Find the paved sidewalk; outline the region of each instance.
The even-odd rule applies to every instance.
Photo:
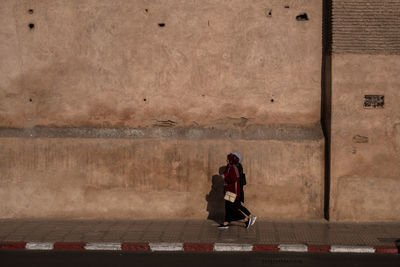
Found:
[[[400,242],[400,223],[330,223],[323,221],[267,221],[259,220],[248,229],[244,229],[244,224],[237,222],[228,229],[217,229],[218,223],[208,220],[86,220],[0,220],[0,249],[22,248],[21,244],[26,244],[23,248],[40,249],[54,249],[60,244],[76,244],[72,247],[79,247],[89,249],[96,249],[96,244],[103,249],[119,249],[126,244],[142,244],[142,249],[157,250],[157,246],[167,250],[175,245],[175,250],[184,250],[185,244],[198,245],[203,245],[203,250],[209,248],[214,251],[223,250],[270,250],[301,251],[340,252],[367,252],[398,253],[395,242]]]

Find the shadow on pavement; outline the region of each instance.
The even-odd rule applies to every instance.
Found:
[[[209,193],[205,198],[207,202],[207,210],[209,214],[207,218],[208,219],[213,220],[218,223],[222,223],[224,219],[225,212],[224,193],[224,184],[223,180],[221,176],[216,174],[212,176],[212,184],[211,189]],[[221,170],[222,166],[220,169],[220,173],[222,171]]]

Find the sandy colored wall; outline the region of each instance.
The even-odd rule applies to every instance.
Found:
[[[316,127],[308,137],[292,141],[274,139],[264,140],[204,139],[194,138],[181,140],[165,138],[161,139],[131,138],[44,138],[38,137],[0,138],[2,179],[0,185],[0,213],[3,218],[45,217],[66,218],[209,218],[223,218],[224,207],[222,178],[218,175],[220,167],[225,166],[225,155],[232,150],[240,151],[244,157],[243,165],[247,176],[248,185],[245,186],[245,204],[252,212],[260,217],[273,219],[280,218],[294,219],[321,218],[323,209],[323,146],[320,130]]]
[[[387,221],[400,220],[399,194],[400,188],[400,109],[398,104],[400,83],[398,76],[400,72],[399,55],[334,55],[332,70],[333,81],[332,90],[332,142],[331,189],[331,216],[332,220],[371,221]],[[363,108],[364,95],[384,95],[385,99],[384,108],[368,109]]]
[[[2,59],[0,77],[0,126],[12,127],[57,126],[134,127],[208,125],[231,124],[227,119],[245,117],[253,124],[285,123],[298,124],[319,122],[320,110],[321,25],[322,7],[320,0],[264,1],[245,1],[241,0],[223,1],[214,0],[198,1],[84,0],[36,1],[6,0],[0,3],[1,21],[4,26],[0,33],[0,55]],[[296,15],[308,13],[309,21],[296,21]],[[29,23],[36,25],[33,29],[28,28]]]
[[[400,2],[388,0],[332,0],[332,32],[333,36],[332,49],[332,91],[331,174],[330,211],[332,220],[341,221],[400,221],[400,209],[398,204],[400,200],[400,157],[399,128],[400,122],[399,93],[400,83],[399,79],[400,67],[400,19]],[[364,95],[384,95],[384,108],[364,108]]]
[[[169,0],[148,1],[142,0],[5,0],[0,2],[0,20],[3,26],[0,30],[0,194],[0,218],[46,217],[103,218],[203,218],[208,216],[206,195],[210,193],[214,176],[225,161],[226,154],[234,148],[246,156],[244,164],[249,178],[246,203],[260,217],[277,219],[286,218],[321,218],[323,214],[323,138],[320,127],[322,2],[318,0],[221,1],[217,0],[191,1]],[[221,216],[221,192],[216,189],[210,200],[217,210],[214,215]],[[307,13],[308,21],[298,21],[295,17]]]

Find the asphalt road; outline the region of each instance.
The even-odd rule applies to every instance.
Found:
[[[239,253],[228,253],[180,252],[110,252],[66,251],[0,251],[0,267],[28,266],[37,267],[44,267],[48,266],[55,267],[63,267],[94,266],[98,267],[107,266],[144,266],[148,267],[153,266],[193,267],[200,266],[224,266],[228,267],[241,266],[319,266],[341,266],[380,266],[389,267],[393,266],[400,267],[400,255],[378,254],[345,254],[323,253],[265,253],[261,252]]]

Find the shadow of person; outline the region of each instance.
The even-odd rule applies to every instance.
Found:
[[[224,189],[224,183],[223,178],[219,175],[213,175],[212,178],[212,184],[211,189],[209,193],[205,198],[208,203],[207,204],[207,210],[209,214],[207,218],[208,219],[213,220],[218,223],[222,223],[224,220],[225,212]]]

